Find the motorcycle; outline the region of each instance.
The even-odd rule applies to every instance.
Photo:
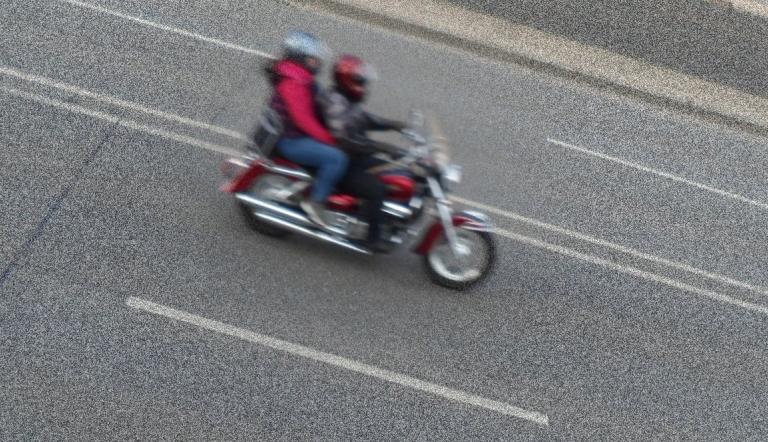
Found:
[[[427,274],[434,283],[453,289],[464,289],[485,278],[495,264],[496,248],[488,216],[475,211],[454,212],[446,192],[461,181],[461,167],[450,162],[448,147],[432,136],[423,136],[424,115],[415,111],[410,114],[408,129],[400,132],[410,145],[399,158],[391,158],[375,175],[386,185],[387,193],[383,207],[382,238],[392,249],[403,248],[421,255]],[[362,201],[354,195],[337,193],[329,197],[324,217],[329,227],[324,228],[312,222],[298,206],[312,185],[313,177],[306,169],[278,155],[274,147],[281,133],[277,116],[265,112],[254,140],[258,149],[251,149],[241,157],[226,159],[220,168],[228,180],[221,186],[221,191],[234,195],[243,216],[253,230],[269,236],[282,237],[292,233],[303,235],[359,253],[368,255],[374,253],[364,244],[368,225],[358,214]]]

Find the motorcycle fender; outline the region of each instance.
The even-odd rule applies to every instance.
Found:
[[[493,230],[492,226],[487,216],[476,212],[465,211],[453,215],[452,220],[454,226],[469,230],[489,232]],[[443,226],[439,219],[436,219],[434,223],[428,230],[420,244],[416,247],[415,252],[421,255],[426,255],[434,247],[444,230]]]
[[[224,183],[220,188],[221,192],[231,193],[235,193],[247,191],[251,186],[254,180],[264,173],[265,167],[263,163],[257,160],[252,162],[247,168],[230,180]]]

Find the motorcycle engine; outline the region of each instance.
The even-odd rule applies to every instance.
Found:
[[[367,223],[362,221],[357,218],[341,212],[327,210],[325,213],[326,220],[333,229],[341,233],[349,239],[358,240],[364,239],[367,233],[368,225]]]

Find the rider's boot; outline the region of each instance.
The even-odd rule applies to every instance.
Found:
[[[374,227],[369,232],[365,242],[366,247],[372,251],[376,253],[389,253],[394,249],[396,245],[390,241],[386,241],[381,238],[380,228],[375,223],[371,223],[371,227]]]
[[[393,251],[396,245],[388,241],[380,240],[376,241],[368,241],[366,245],[372,252],[379,253],[389,253]]]

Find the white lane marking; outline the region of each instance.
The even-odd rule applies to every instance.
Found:
[[[631,255],[643,259],[678,269],[722,283],[756,292],[768,297],[768,290],[715,273],[706,271],[683,263],[679,263],[596,238],[574,231],[523,216],[513,212],[505,211],[495,207],[465,199],[457,196],[450,196],[454,201],[488,211],[504,217],[526,223]],[[0,88],[8,93],[24,97],[29,99],[115,123],[147,133],[152,134],[227,155],[235,156],[239,154],[236,150],[213,144],[194,138],[125,120],[121,120],[110,115],[87,109],[83,107],[60,102],[40,96],[6,88]],[[217,129],[219,133],[230,130],[218,126],[208,125]],[[126,102],[132,109],[140,110],[141,106]],[[168,114],[178,121],[185,117]]]
[[[624,253],[632,256],[680,270],[706,278],[720,283],[737,287],[755,292],[768,297],[768,289],[750,284],[719,274],[700,269],[684,263],[677,262],[643,252],[568,229],[523,216],[513,212],[507,211],[488,205],[479,203],[456,196],[449,197],[459,203],[474,207],[517,221],[568,236],[597,245]]]
[[[689,180],[669,173],[647,167],[605,154],[574,145],[554,139],[548,138],[548,142],[556,145],[620,164],[638,170],[649,173],[694,187],[731,199],[758,207],[762,209],[768,209],[768,204],[758,201],[750,199],[741,195],[715,188],[708,185]]]
[[[709,290],[700,288],[669,278],[628,266],[621,265],[601,258],[579,252],[572,249],[545,242],[509,231],[501,229],[496,229],[496,233],[507,238],[533,246],[611,269],[618,272],[659,283],[720,302],[763,314],[768,316],[768,307],[761,305],[741,300]]]
[[[271,59],[275,59],[272,55],[256,49],[238,45],[178,28],[154,22],[103,7],[89,3],[76,0],[59,0],[59,1],[79,7],[93,10],[135,22],[169,32],[174,33],[195,39],[245,53]]]
[[[112,105],[132,110],[141,112],[161,118],[217,133],[241,140],[247,141],[247,137],[239,132],[166,112],[154,109],[132,102],[104,94],[94,92],[69,84],[57,81],[46,77],[25,72],[8,67],[4,67],[0,66],[0,75],[4,75],[17,78],[29,82],[62,90],[71,93],[90,98]]]
[[[239,154],[236,150],[215,144],[206,142],[195,138],[179,134],[162,129],[144,125],[131,120],[127,120],[105,113],[96,111],[80,106],[71,104],[11,88],[0,86],[0,91],[11,95],[16,96],[57,108],[84,115],[112,123],[134,130],[160,137],[187,144],[222,154],[235,156]]]
[[[549,426],[549,418],[541,413],[530,411],[505,403],[478,396],[366,364],[347,358],[328,353],[237,327],[134,297],[126,299],[127,306],[136,309],[190,324],[208,330],[240,339],[276,350],[361,374],[448,399],[452,401],[482,408],[502,414],[527,420],[543,426]]]

